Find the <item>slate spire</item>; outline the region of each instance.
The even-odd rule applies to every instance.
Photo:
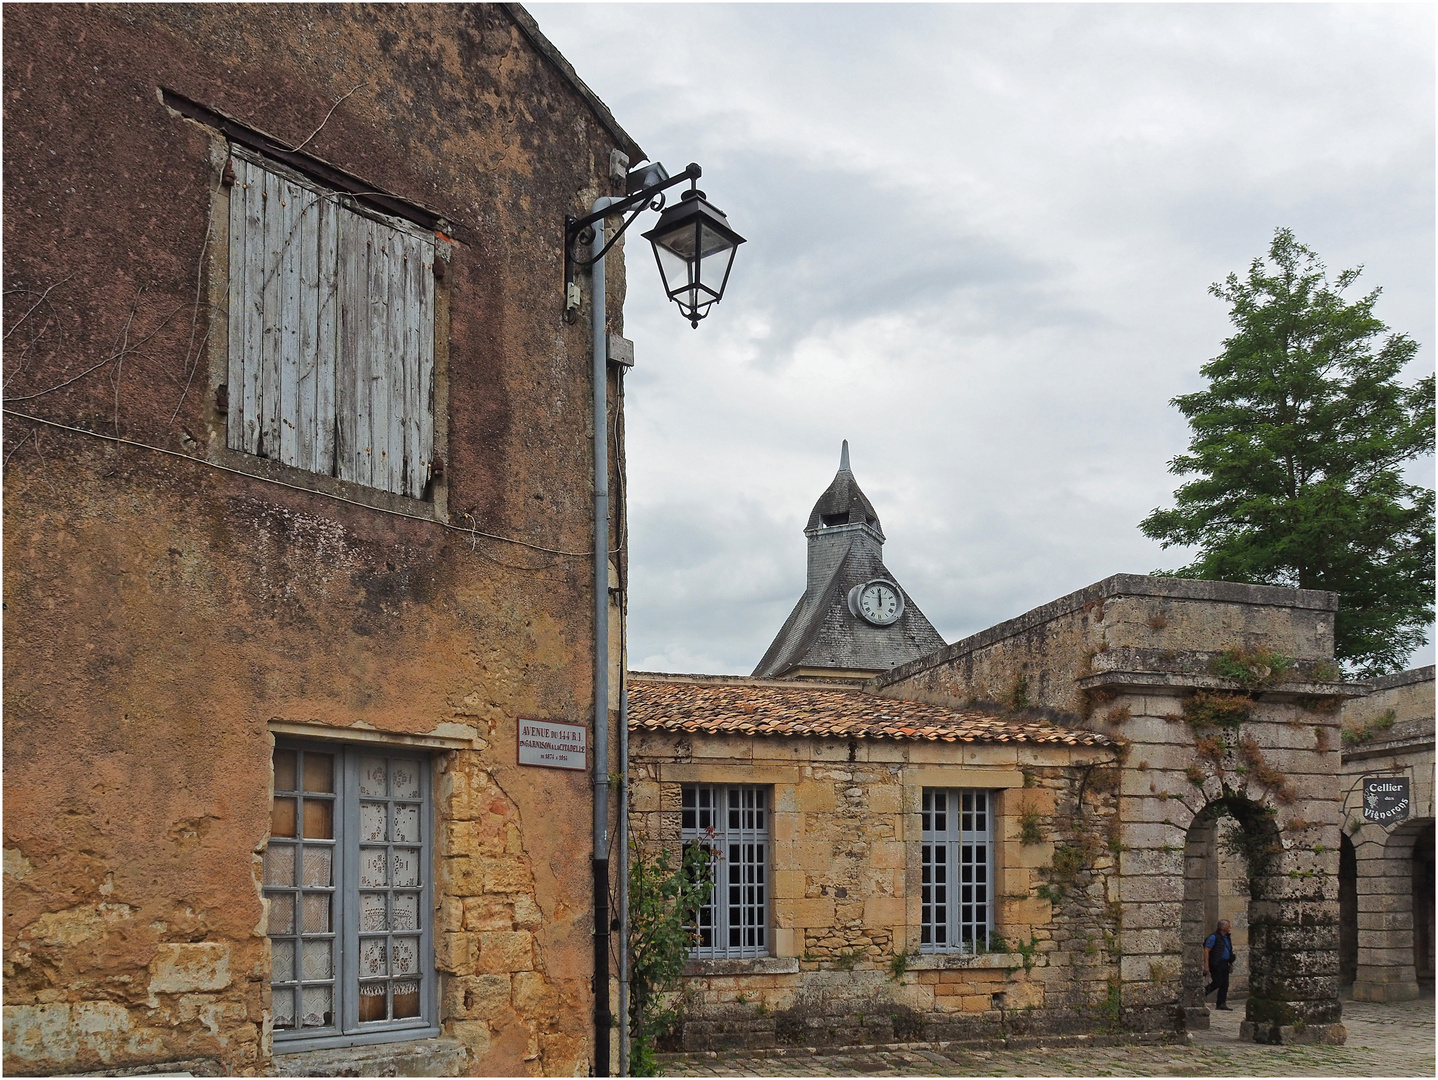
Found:
[[[875,508],[859,487],[851,468],[847,439],[843,442],[838,473],[813,507],[804,531],[808,541],[806,590],[755,670],[754,676],[776,678],[864,679],[943,646],[944,642],[906,592],[901,616],[889,625],[874,625],[859,616],[849,602],[849,593],[866,582],[882,581],[903,592],[881,560],[885,539]]]

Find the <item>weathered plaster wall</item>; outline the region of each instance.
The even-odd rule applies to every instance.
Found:
[[[514,547],[128,446],[5,418],[5,1070],[14,1074],[75,1071],[182,1060],[238,1074],[270,1069],[268,950],[258,876],[269,828],[271,720],[468,740],[469,748],[436,754],[437,949],[447,1034],[464,1044],[463,1068],[476,1074],[585,1073],[590,1053],[589,789],[584,776],[515,766],[516,717],[586,721],[591,709],[589,560]],[[204,459],[225,429],[210,386],[205,246],[212,193],[220,180],[210,133],[161,106],[157,88],[171,88],[292,144],[304,149],[457,222],[449,274],[447,495],[451,522],[565,551],[591,547],[588,327],[562,323],[562,219],[609,190],[610,150],[633,152],[498,6],[415,7],[17,7],[6,11],[4,237],[7,401],[34,416]],[[612,329],[621,330],[623,264],[610,257]]]
[[[1103,747],[770,737],[748,739],[635,731],[631,743],[634,827],[648,843],[677,841],[683,782],[772,784],[771,959],[694,962],[684,982],[686,1047],[879,1042],[1094,1030],[1111,1024],[1118,970],[1116,894],[1108,883],[1116,857],[1109,840],[1118,805],[1112,751]],[[1000,952],[977,956],[920,956],[920,798],[923,787],[987,787],[997,792],[995,929],[1005,942]]]

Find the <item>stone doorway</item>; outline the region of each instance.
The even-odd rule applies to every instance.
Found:
[[[1435,934],[1435,878],[1434,874],[1435,846],[1435,826],[1431,819],[1415,838],[1412,856],[1412,873],[1414,964],[1420,990],[1429,995],[1434,994]]]
[[[1229,999],[1241,1001],[1249,995],[1253,981],[1274,967],[1260,946],[1267,939],[1253,933],[1252,918],[1255,902],[1264,896],[1264,877],[1271,872],[1271,854],[1282,846],[1274,818],[1254,803],[1237,795],[1208,803],[1189,827],[1185,844],[1184,885],[1181,932],[1182,944],[1181,1004],[1189,1027],[1202,1030],[1209,1026],[1209,1013],[1204,994],[1203,943],[1221,919],[1228,919],[1237,963],[1230,979]],[[1257,867],[1258,880],[1254,881],[1252,867]]]
[[[1357,863],[1355,848],[1347,835],[1340,835],[1339,890],[1340,919],[1339,928],[1340,973],[1339,978],[1340,986],[1350,992],[1358,972],[1358,896]]]

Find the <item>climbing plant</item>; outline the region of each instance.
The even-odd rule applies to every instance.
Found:
[[[666,1002],[665,995],[676,988],[695,939],[698,911],[708,902],[713,886],[710,868],[711,850],[699,844],[686,845],[676,866],[667,850],[648,853],[631,843],[629,887],[630,1021],[630,1073],[636,1076],[653,1076],[659,1074],[655,1055],[658,1042],[674,1031],[682,1017],[680,1007]]]

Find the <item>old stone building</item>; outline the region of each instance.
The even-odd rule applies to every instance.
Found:
[[[1200,944],[1219,916],[1232,919],[1242,951],[1236,989],[1248,992],[1243,1036],[1261,1042],[1341,1041],[1339,925],[1341,707],[1369,688],[1343,683],[1333,657],[1334,593],[1119,574],[951,645],[934,648],[856,685],[855,675],[884,663],[853,660],[870,629],[829,580],[853,548],[829,557],[821,519],[829,512],[876,550],[877,516],[844,468],[811,517],[809,589],[758,671],[786,674],[785,680],[633,675],[630,698],[634,822],[645,844],[705,844],[714,854],[716,889],[684,987],[687,1047],[1090,1032],[1155,1037],[1206,1024]],[[812,645],[829,666],[799,659]],[[805,638],[795,626],[824,627]]]
[[[804,531],[807,541],[806,589],[753,672],[756,677],[861,681],[944,645],[943,640],[882,562],[882,547],[885,539],[876,511],[858,485],[850,467],[848,441],[843,442],[839,472],[812,509]]]
[[[625,187],[624,165],[644,155],[519,7],[466,6],[21,5],[5,11],[4,1071],[12,1076],[129,1069],[215,1074],[584,1074],[594,1068],[590,775],[517,764],[520,718],[588,725],[594,710],[590,326],[563,321],[564,218]],[[611,255],[608,312],[622,333],[623,265]],[[613,612],[624,602],[616,564]]]
[[[1434,668],[1430,666],[1372,680],[1364,697],[1348,701],[1343,711],[1343,740],[1340,788],[1344,819],[1339,875],[1342,940],[1343,981],[1351,984],[1354,999],[1384,1001],[1406,1000],[1434,990]]]

